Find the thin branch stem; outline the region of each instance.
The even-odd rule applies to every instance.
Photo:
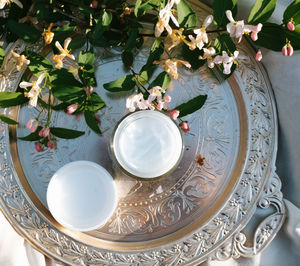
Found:
[[[138,75],[134,70],[132,66],[130,64],[129,68],[131,71],[134,77],[138,83],[145,91],[145,93],[148,93],[148,91],[144,86],[139,79]]]

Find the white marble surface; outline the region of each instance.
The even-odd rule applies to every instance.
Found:
[[[279,128],[279,141],[277,161],[277,172],[282,181],[283,185],[282,189],[287,209],[287,218],[283,227],[280,232],[266,249],[261,253],[252,258],[242,258],[235,260],[230,259],[226,261],[220,262],[213,261],[204,263],[203,265],[216,266],[279,266],[283,265],[290,266],[295,266],[300,265],[300,166],[300,78],[300,51],[296,51],[292,57],[283,57],[280,52],[266,51],[262,48],[263,56],[262,64],[263,63],[267,71],[274,90],[278,110]],[[33,249],[13,230],[1,213],[0,216],[0,266],[44,266],[55,265],[50,262],[45,260],[44,256]],[[278,5],[272,17],[273,21],[281,22],[283,11],[292,0],[278,0]],[[239,0],[239,16],[247,17],[250,11],[251,6],[256,0]],[[207,0],[203,2],[213,2]]]

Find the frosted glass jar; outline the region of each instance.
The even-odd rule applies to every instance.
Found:
[[[113,156],[117,163],[127,174],[141,178],[156,178],[168,174],[175,169],[181,159],[183,151],[183,141],[180,129],[170,117],[162,112],[149,110],[140,110],[126,116],[119,122],[115,129],[111,143]]]

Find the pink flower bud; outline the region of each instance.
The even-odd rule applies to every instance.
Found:
[[[40,143],[38,142],[35,143],[35,148],[37,152],[41,152],[42,151],[42,147]]]
[[[175,110],[170,110],[168,111],[168,115],[174,120],[176,120],[178,117],[180,113],[179,110],[173,109]]]
[[[295,26],[293,22],[289,21],[287,24],[287,26],[288,30],[293,31],[295,30]]]
[[[157,107],[158,110],[162,110],[163,109],[163,105],[165,105],[161,102],[159,102],[156,107]]]
[[[283,56],[287,56],[288,55],[287,46],[288,45],[284,45],[282,49],[282,52]]]
[[[261,61],[262,57],[262,55],[261,50],[258,50],[255,58],[257,62],[258,61]]]
[[[76,104],[72,104],[67,107],[67,114],[71,114],[75,112],[77,109],[77,104],[75,103]]]
[[[164,101],[167,103],[171,102],[171,96],[167,95],[164,97]]]
[[[89,87],[85,88],[85,90],[87,95],[91,95],[93,93],[93,89],[95,88],[92,87]]]
[[[288,56],[292,56],[293,55],[293,51],[294,51],[292,46],[289,44],[287,46],[287,54]]]
[[[99,122],[100,124],[101,120],[100,115],[99,114],[95,114],[94,118],[98,124]]]
[[[93,0],[91,4],[90,5],[91,8],[97,8],[98,6],[98,1]]]
[[[190,129],[190,128],[187,123],[188,122],[184,121],[180,123],[180,128],[185,132],[189,131]]]
[[[48,148],[52,149],[56,148],[56,146],[54,142],[52,141],[48,141],[47,146]]]
[[[35,119],[32,119],[28,120],[28,121],[26,125],[26,128],[32,133],[36,131],[38,127],[38,123]]]
[[[46,138],[46,136],[47,138],[50,132],[50,128],[48,127],[44,128],[42,128],[39,132],[39,136],[42,137]]]

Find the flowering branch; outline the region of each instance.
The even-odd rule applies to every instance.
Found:
[[[124,1],[83,1],[79,8],[74,2],[65,0],[55,1],[45,0],[43,5],[35,3],[35,9],[29,9],[31,1],[19,0],[1,1],[0,8],[4,8],[9,12],[13,9],[14,15],[1,20],[0,25],[8,43],[20,38],[31,44],[43,43],[45,49],[50,51],[50,61],[47,57],[35,53],[29,49],[19,54],[12,50],[9,55],[14,62],[16,71],[21,71],[27,68],[32,75],[31,79],[26,79],[20,83],[21,92],[0,92],[0,107],[4,108],[27,103],[29,108],[36,108],[40,110],[37,117],[24,122],[30,134],[21,139],[35,142],[35,147],[37,151],[56,147],[56,141],[60,138],[71,138],[80,137],[85,132],[58,128],[52,125],[51,117],[53,112],[64,112],[75,117],[83,115],[88,126],[97,134],[101,134],[100,126],[97,112],[106,105],[94,90],[97,86],[94,65],[94,47],[101,47],[105,48],[118,47],[122,50],[122,59],[125,67],[131,70],[129,74],[102,85],[110,94],[122,91],[133,91],[136,87],[140,93],[131,95],[126,101],[126,106],[129,111],[140,109],[155,109],[166,112],[175,120],[179,119],[179,125],[185,133],[190,127],[183,117],[202,108],[207,96],[201,95],[173,109],[168,108],[171,98],[167,93],[172,80],[180,80],[179,67],[197,69],[205,64],[210,68],[218,67],[227,79],[238,65],[238,61],[241,57],[236,44],[240,42],[244,35],[250,35],[249,40],[258,46],[282,52],[283,56],[292,56],[294,51],[300,48],[299,12],[300,8],[295,0],[285,10],[281,24],[267,22],[276,7],[276,0],[264,0],[264,9],[260,10],[262,0],[256,0],[247,20],[235,20],[238,1],[226,0],[214,0],[213,13],[203,21],[198,20],[195,12],[186,0],[175,0],[137,1],[133,6]],[[138,72],[133,69],[134,55],[141,47],[145,37],[153,37],[147,61]],[[155,23],[154,33],[144,33],[143,22]],[[1,121],[13,124],[19,123],[5,116],[0,116]],[[0,47],[0,64],[4,61],[5,51]],[[262,61],[263,55],[259,48],[255,60]],[[47,112],[47,119],[46,123],[40,119],[41,113]],[[153,74],[158,67],[163,71],[153,78]],[[49,96],[47,103],[42,100],[42,93]],[[73,61],[73,67],[66,69],[68,60]],[[82,52],[73,53],[74,49]]]

